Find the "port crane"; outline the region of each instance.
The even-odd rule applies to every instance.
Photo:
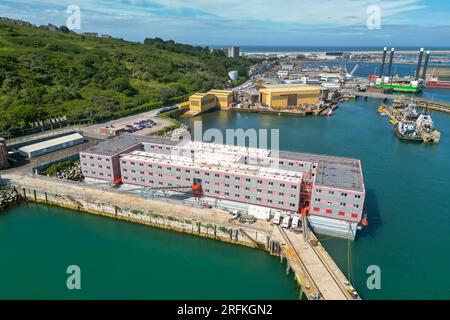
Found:
[[[346,74],[345,73],[345,77],[347,80],[353,78],[354,73],[357,71],[360,66],[360,64],[356,64],[351,71],[352,72],[348,72],[347,65],[345,65],[345,70],[344,70]]]

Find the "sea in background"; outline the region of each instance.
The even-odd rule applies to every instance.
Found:
[[[240,48],[242,52],[254,53],[257,52],[306,52],[311,51],[315,52],[330,51],[342,51],[346,52],[359,51],[379,51],[381,54],[384,46],[241,46]],[[408,46],[399,46],[401,47],[394,46],[397,51],[416,51],[420,50],[420,47]],[[450,51],[450,47],[446,46],[434,46],[432,47],[426,47],[427,50],[436,51]],[[229,46],[212,46],[210,47],[217,48],[225,48]]]
[[[239,128],[280,129],[280,149],[352,157],[361,159],[367,193],[366,206],[370,225],[359,234],[354,242],[320,235],[324,245],[364,299],[450,299],[450,257],[449,253],[450,200],[450,114],[431,112],[437,128],[443,134],[439,145],[420,144],[401,141],[396,137],[388,119],[377,114],[377,107],[383,101],[374,99],[343,102],[332,117],[295,117],[226,111],[207,113],[186,122],[192,127],[194,121],[202,121],[203,129],[214,128],[222,130]],[[265,252],[173,232],[147,227],[43,205],[28,204],[0,213],[0,298],[125,299],[297,299],[299,291],[293,277],[285,275],[285,266],[280,265],[279,260]],[[80,265],[82,272],[82,291],[69,291],[66,287],[66,267],[73,264]],[[369,290],[366,285],[367,269],[371,264],[381,268],[381,290]],[[446,101],[450,101],[450,91],[425,89],[423,96],[437,96]]]

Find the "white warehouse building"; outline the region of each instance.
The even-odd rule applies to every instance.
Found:
[[[72,134],[56,138],[25,146],[19,149],[19,153],[29,158],[33,158],[39,156],[59,150],[70,147],[75,145],[84,143],[84,137],[78,133]]]

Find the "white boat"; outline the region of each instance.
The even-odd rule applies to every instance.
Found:
[[[416,127],[415,122],[411,121],[401,121],[397,124],[396,129],[396,133],[399,138],[406,140],[419,141],[423,141],[423,140],[419,134]]]
[[[414,123],[412,122],[406,121],[402,121],[398,123],[399,132],[404,135],[407,134],[413,134],[415,131],[416,133],[416,127]]]
[[[422,114],[417,118],[416,123],[416,125],[417,127],[425,130],[425,131],[429,132],[433,131],[434,127],[434,123],[430,115],[426,114]]]
[[[420,115],[420,114],[417,110],[417,106],[414,100],[412,100],[410,104],[408,106],[405,111],[406,111],[406,117],[410,119],[417,119]]]

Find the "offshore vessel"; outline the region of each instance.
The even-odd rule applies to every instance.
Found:
[[[420,113],[417,110],[415,101],[413,100],[405,108],[405,104],[394,105],[393,107],[389,107],[382,105],[378,110],[379,114],[383,113],[387,115],[391,118],[390,122],[394,125],[397,137],[404,140],[432,143],[439,143],[441,135],[439,131],[435,130],[434,123],[427,111]]]
[[[423,139],[417,130],[416,125],[414,121],[400,121],[395,127],[395,131],[397,136],[401,139],[406,140],[423,142]]]
[[[391,89],[395,92],[413,93],[417,93],[421,92],[424,86],[424,85],[423,81],[413,81],[401,80],[397,80],[397,81],[390,83],[382,83],[376,84],[375,88],[386,89]]]
[[[430,55],[430,51],[427,51],[424,68],[422,74],[422,78],[420,78],[420,73],[424,54],[424,50],[422,47],[419,53],[419,59],[416,71],[416,74],[414,78],[402,77],[404,78],[396,77],[392,76],[392,67],[395,51],[394,47],[391,50],[389,60],[387,75],[384,75],[384,69],[386,61],[387,53],[387,47],[385,47],[383,53],[382,63],[379,75],[372,75],[368,78],[373,79],[375,78],[375,82],[374,87],[380,89],[390,89],[395,92],[412,93],[420,93],[425,86],[425,81]]]
[[[446,89],[450,89],[450,81],[442,81],[438,79],[440,78],[435,77],[431,77],[426,81],[425,86],[428,88],[437,88]]]
[[[426,123],[432,122],[430,115],[424,115],[420,114],[417,110],[417,106],[414,100],[411,100],[407,107],[402,110],[401,113],[403,115],[403,119],[396,124],[395,128],[396,133],[398,137],[405,140],[418,141],[423,142],[424,140],[420,132],[418,127],[422,126]],[[429,132],[435,127],[432,125],[430,130],[428,130],[430,126],[427,124],[427,129],[426,131]]]
[[[417,128],[425,130],[427,132],[432,132],[434,129],[434,123],[430,115],[426,114],[420,114],[416,121],[416,126]]]
[[[450,89],[450,81],[432,81],[430,80],[426,82],[425,86],[428,88],[437,88],[446,89]]]

